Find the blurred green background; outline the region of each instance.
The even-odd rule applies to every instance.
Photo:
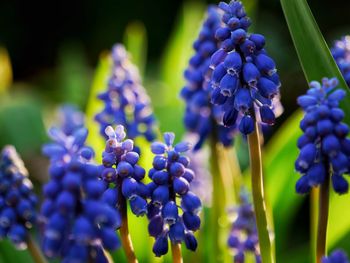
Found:
[[[98,1],[94,0],[60,1],[38,1],[0,0],[0,146],[13,143],[22,155],[40,193],[40,183],[47,180],[47,161],[40,154],[41,145],[47,140],[45,129],[56,120],[55,111],[62,102],[75,103],[88,114],[89,127],[94,127],[92,116],[101,108],[94,98],[96,93],[104,89],[104,82],[109,70],[105,55],[115,42],[123,42],[131,53],[133,62],[138,65],[143,76],[145,86],[150,95],[162,131],[174,130],[180,138],[184,131],[182,123],[183,104],[177,95],[183,84],[182,73],[192,52],[191,44],[196,37],[207,5],[216,1],[133,1]],[[307,84],[298,61],[279,2],[275,0],[244,0],[248,13],[254,22],[251,30],[264,34],[267,40],[267,50],[276,62],[282,82],[281,94],[284,111],[276,126],[268,131],[266,138],[265,170],[267,175],[267,193],[273,208],[276,232],[278,262],[309,262],[309,238],[310,226],[308,197],[301,197],[294,195],[294,185],[298,175],[294,172],[293,163],[298,149],[282,147],[287,141],[296,140],[298,133],[298,119],[293,113],[297,108],[295,98],[306,90]],[[310,0],[309,4],[328,44],[350,32],[350,2],[346,0],[322,1]],[[349,198],[342,197],[331,209],[329,243],[331,247],[342,246],[350,251],[349,217],[340,217],[343,206],[350,203]],[[12,251],[7,243],[0,242],[0,261],[8,262]],[[247,156],[243,142],[238,153],[242,167],[247,167]],[[29,262],[28,256],[24,251],[18,254],[22,261],[13,262]],[[135,232],[135,244],[143,239]],[[143,263],[150,260],[150,255],[145,255]],[[93,143],[100,143],[90,138]],[[142,243],[135,248],[142,248]]]

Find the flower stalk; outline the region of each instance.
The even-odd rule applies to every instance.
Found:
[[[27,242],[28,251],[29,251],[35,263],[47,263],[47,261],[46,259],[39,248],[38,247],[36,243],[31,235],[28,235]]]
[[[259,127],[257,122],[255,122],[255,128],[253,132],[248,135],[248,139],[250,159],[251,170],[252,190],[254,209],[255,213],[261,254],[262,260],[263,263],[275,263],[274,256],[271,241],[269,234],[266,206],[266,203],[264,197],[263,174],[262,167],[262,159],[261,152],[259,131]]]
[[[121,240],[123,249],[124,249],[125,253],[128,263],[138,263],[134,250],[131,238],[129,231],[128,225],[127,206],[125,197],[120,193],[119,195],[120,201],[120,210],[122,218],[122,221],[121,226],[119,231],[120,231]]]
[[[319,204],[318,225],[317,230],[316,253],[316,261],[317,263],[321,263],[323,258],[321,257],[326,256],[327,252],[326,248],[327,230],[328,221],[329,207],[329,183],[330,179],[327,175],[325,181],[320,187],[319,198]]]
[[[172,254],[173,263],[183,263],[181,248],[181,244],[179,243],[175,243],[171,242],[171,246]]]
[[[213,186],[213,196],[212,209],[211,226],[213,241],[213,250],[214,262],[222,262],[224,257],[223,258],[223,253],[221,249],[220,242],[221,238],[220,237],[220,232],[221,232],[219,223],[224,212],[225,208],[225,203],[226,203],[224,191],[225,191],[222,179],[220,173],[220,169],[218,161],[219,157],[217,151],[217,147],[214,135],[211,139],[211,145],[210,152],[211,150],[210,162],[210,166],[212,178]]]

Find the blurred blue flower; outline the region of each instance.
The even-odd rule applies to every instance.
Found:
[[[248,193],[244,191],[241,191],[240,196],[240,205],[234,208],[232,212],[234,218],[229,237],[227,243],[234,256],[234,263],[244,263],[245,259],[246,253],[252,253],[255,257],[255,262],[261,263],[261,258],[260,254],[258,236],[256,224],[255,215],[252,204],[250,203]]]
[[[155,142],[151,144],[151,149],[155,156],[153,160],[153,167],[149,172],[149,176],[153,181],[146,186],[150,190],[151,201],[148,206],[148,213],[149,223],[148,228],[150,235],[156,239],[153,247],[153,251],[156,256],[161,256],[167,253],[168,249],[168,237],[172,243],[180,243],[185,242],[186,247],[190,250],[195,251],[197,247],[197,241],[192,233],[200,228],[200,218],[198,214],[201,209],[201,201],[194,193],[190,191],[190,184],[194,177],[193,171],[188,168],[190,160],[183,153],[190,149],[190,145],[185,142],[181,142],[173,146],[175,135],[172,133],[164,133],[164,143],[160,142]],[[180,206],[176,205],[180,202]]]
[[[228,146],[232,145],[235,126],[229,127],[224,127],[222,121],[224,112],[220,106],[211,104],[210,99],[212,91],[210,84],[210,79],[208,75],[209,71],[210,59],[213,54],[219,47],[219,42],[215,37],[216,30],[220,27],[221,19],[221,14],[218,8],[214,6],[209,6],[207,13],[207,18],[203,23],[202,28],[197,39],[193,45],[195,53],[190,59],[188,67],[185,71],[184,75],[186,80],[186,85],[181,91],[181,95],[186,103],[186,110],[184,118],[185,125],[188,130],[198,135],[198,139],[194,147],[194,151],[200,149],[207,138],[211,134],[215,134],[217,141],[221,142],[224,146]]]
[[[130,62],[128,54],[123,45],[117,43],[112,49],[112,57],[113,65],[111,69],[111,77],[108,79],[107,90],[99,95],[98,98],[104,102],[104,109],[94,117],[99,122],[101,135],[108,139],[105,133],[107,126],[123,125],[127,131],[128,138],[133,139],[139,136],[144,136],[148,141],[152,141],[155,137],[155,118],[150,105],[150,101],[143,86],[142,85],[138,70],[135,65]]]
[[[350,36],[345,36],[340,40],[335,41],[333,47],[331,48],[331,52],[343,76],[349,87],[350,85]]]
[[[327,257],[323,257],[322,259],[322,263],[350,263],[347,256],[345,252],[339,249],[334,251],[333,252],[333,253]]]
[[[279,99],[279,90],[280,84],[279,77],[276,71],[275,63],[269,56],[264,48],[265,44],[265,37],[259,34],[251,34],[247,32],[251,22],[247,16],[242,3],[236,0],[232,0],[229,4],[222,2],[218,6],[223,12],[221,27],[216,30],[215,37],[220,43],[219,48],[211,57],[210,67],[212,68],[211,83],[213,90],[211,98],[212,103],[223,106],[224,113],[223,120],[224,125],[229,127],[233,126],[237,126],[241,133],[246,135],[254,131],[254,123],[255,119],[263,124],[270,125],[274,124],[276,115],[275,110],[274,101]],[[259,114],[255,113],[259,110]]]
[[[104,199],[103,194],[106,187],[104,182],[99,179],[103,167],[95,165],[92,161],[94,155],[93,150],[84,144],[88,133],[86,129],[79,124],[75,126],[67,119],[63,118],[61,127],[54,127],[49,130],[49,134],[53,142],[45,145],[42,152],[50,158],[50,178],[43,188],[45,198],[41,207],[40,218],[42,234],[42,248],[45,255],[51,258],[62,258],[62,262],[100,262],[104,259],[106,261],[103,251],[103,247],[108,250],[116,249],[120,243],[115,231],[121,225],[121,216]],[[82,116],[77,112],[69,112],[77,116]]]
[[[104,195],[110,202],[112,206],[119,209],[121,206],[121,202],[125,203],[125,200],[128,200],[132,211],[136,216],[141,216],[147,213],[147,203],[146,198],[150,196],[147,188],[142,181],[145,175],[145,170],[139,165],[137,163],[139,159],[139,154],[133,151],[134,143],[130,138],[125,140],[126,134],[123,125],[118,125],[114,130],[110,125],[106,128],[105,132],[108,137],[106,144],[105,150],[102,154],[102,160],[104,167],[102,174],[102,180],[107,184],[107,189]]]
[[[300,123],[300,127],[304,133],[298,140],[297,145],[300,150],[299,155],[295,163],[295,169],[303,175],[298,181],[296,185],[296,191],[301,194],[309,192],[311,187],[315,187],[323,183],[330,174],[331,176],[333,187],[337,193],[342,194],[348,192],[348,183],[342,175],[349,172],[350,159],[350,141],[347,137],[350,128],[342,121],[344,117],[344,113],[339,106],[339,102],[345,97],[345,91],[336,88],[338,84],[337,78],[330,79],[324,78],[321,83],[314,81],[310,83],[310,88],[305,95],[298,97],[298,103],[306,113]]]
[[[26,242],[28,231],[36,221],[36,213],[35,208],[37,204],[37,198],[33,191],[33,187],[31,182],[28,178],[28,173],[23,162],[13,146],[5,146],[2,151],[0,157],[0,239],[7,238],[15,245],[17,249],[24,249],[27,247]]]

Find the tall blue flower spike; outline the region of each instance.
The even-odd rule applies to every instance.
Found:
[[[36,213],[35,208],[37,204],[37,198],[33,192],[33,187],[31,182],[28,178],[28,173],[24,166],[23,162],[20,158],[13,146],[5,146],[2,151],[0,157],[0,239],[7,238],[19,249],[25,249],[27,246],[26,242],[28,233],[28,231],[36,221]]]
[[[272,125],[275,121],[275,115],[274,111],[273,100],[279,98],[279,90],[280,84],[279,77],[276,71],[275,62],[269,56],[264,48],[265,44],[265,37],[259,34],[251,34],[247,32],[251,22],[247,16],[241,1],[233,0],[228,4],[222,1],[218,6],[224,13],[222,17],[222,26],[216,30],[215,37],[220,43],[220,47],[211,57],[210,67],[213,69],[211,77],[211,83],[213,90],[211,98],[212,103],[223,106],[224,113],[223,120],[224,125],[229,127],[233,126],[237,126],[241,133],[247,135],[254,131],[254,123],[255,119],[263,124]],[[254,113],[259,110],[259,114]]]
[[[98,178],[103,167],[95,165],[92,161],[94,154],[93,150],[84,145],[88,132],[81,124],[75,126],[67,119],[63,118],[62,126],[58,128],[54,127],[49,130],[49,135],[53,142],[44,145],[43,153],[50,158],[49,181],[42,187],[45,199],[41,206],[40,219],[42,230],[42,247],[44,254],[50,258],[61,258],[63,262],[108,262],[102,249],[111,250],[116,249],[120,243],[115,231],[121,224],[120,214],[107,203],[104,198],[105,183]],[[63,113],[74,112],[63,110]]]
[[[76,130],[80,128],[83,128],[85,124],[85,117],[83,113],[79,111],[75,105],[69,104],[65,104],[59,108],[58,115],[59,123],[61,123],[62,132],[67,135],[72,135],[72,133]]]
[[[105,150],[102,155],[102,160],[104,167],[102,174],[102,178],[108,187],[104,194],[105,200],[118,210],[124,205],[126,199],[129,201],[132,212],[137,216],[141,216],[147,214],[147,203],[146,199],[149,195],[147,187],[141,181],[145,176],[145,170],[139,165],[137,163],[139,159],[139,154],[133,150],[134,144],[130,138],[125,140],[126,134],[123,125],[119,125],[114,129],[110,126],[107,127],[105,132],[109,139],[107,140]]]
[[[117,43],[112,49],[112,58],[113,64],[110,78],[108,79],[107,90],[99,95],[98,98],[104,102],[104,108],[101,112],[97,114],[95,118],[100,125],[100,131],[101,135],[108,139],[105,133],[107,126],[123,125],[127,131],[127,138],[134,139],[138,136],[143,136],[149,141],[153,141],[155,137],[155,118],[150,105],[150,101],[143,86],[142,86],[138,70],[129,60],[128,54],[123,45]]]
[[[212,91],[210,84],[209,71],[210,59],[213,54],[219,47],[219,43],[215,36],[216,30],[220,27],[221,19],[221,14],[219,9],[214,6],[208,7],[207,17],[203,24],[202,28],[197,39],[193,45],[195,53],[189,61],[189,65],[184,74],[186,81],[186,85],[181,91],[181,95],[186,103],[186,111],[184,117],[184,122],[187,129],[193,133],[198,134],[198,140],[194,146],[194,150],[200,149],[202,145],[210,134],[215,134],[217,141],[221,142],[224,146],[228,146],[232,145],[235,126],[229,127],[224,127],[222,121],[224,113],[221,106],[213,105],[210,101]]]
[[[298,97],[298,103],[306,113],[300,123],[300,127],[304,133],[298,140],[297,145],[300,150],[299,155],[295,163],[295,169],[303,175],[296,184],[296,191],[301,194],[309,192],[311,188],[323,184],[327,176],[331,176],[333,187],[337,193],[342,194],[348,192],[348,182],[343,178],[343,174],[349,173],[350,157],[350,140],[346,138],[349,132],[349,127],[343,122],[344,114],[343,110],[339,106],[339,102],[345,97],[345,93],[342,89],[337,89],[338,81],[336,78],[330,79],[324,78],[321,83],[314,81],[310,83],[310,88],[305,95]]]
[[[229,237],[227,243],[234,256],[234,263],[245,263],[245,258],[247,253],[252,253],[255,257],[255,262],[260,263],[261,259],[259,245],[257,229],[256,225],[255,214],[253,209],[253,205],[250,203],[248,194],[244,190],[240,194],[240,205],[234,208],[234,219]]]
[[[348,85],[349,87],[350,85],[350,36],[345,36],[340,40],[336,40],[331,50],[332,54],[344,78]]]
[[[187,168],[190,161],[183,153],[190,149],[190,145],[185,142],[181,142],[173,146],[175,135],[172,133],[164,133],[164,139],[165,143],[159,142],[152,143],[151,149],[155,156],[153,160],[153,167],[149,172],[149,177],[153,180],[147,186],[151,194],[151,201],[148,207],[148,213],[149,223],[148,228],[150,235],[156,239],[153,247],[153,251],[156,256],[162,256],[168,252],[168,237],[173,244],[185,242],[186,247],[190,250],[195,251],[197,247],[197,242],[193,233],[200,228],[200,218],[198,214],[201,208],[201,201],[193,192],[189,191],[190,184],[194,177],[193,171]]]
[[[322,259],[322,263],[350,263],[347,256],[345,252],[339,249],[337,250],[335,250],[332,254],[327,257],[323,257]]]

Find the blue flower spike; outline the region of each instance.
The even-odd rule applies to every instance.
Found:
[[[130,62],[129,56],[123,45],[117,44],[112,48],[111,55],[112,61],[111,74],[108,80],[107,86],[107,90],[99,95],[98,98],[104,102],[104,109],[94,117],[100,125],[100,133],[107,139],[109,135],[106,135],[105,130],[108,126],[123,125],[127,131],[128,138],[133,139],[139,136],[143,136],[149,141],[153,141],[155,137],[155,127],[156,123],[150,103],[150,100],[144,88],[141,83],[141,79],[137,67]]]
[[[250,202],[248,194],[246,191],[241,191],[240,196],[240,205],[233,209],[232,214],[234,219],[228,239],[227,244],[234,257],[234,262],[241,263],[245,263],[245,257],[248,253],[254,255],[256,263],[261,263],[261,260],[256,222],[253,206]]]
[[[301,194],[308,193],[312,187],[316,187],[324,183],[327,176],[331,176],[331,180],[334,190],[339,194],[343,194],[347,192],[349,187],[347,182],[342,176],[349,172],[350,164],[350,141],[347,137],[350,128],[342,121],[344,117],[344,113],[339,106],[340,101],[344,98],[345,94],[343,90],[337,88],[339,81],[335,78],[330,79],[324,78],[321,83],[314,81],[310,83],[310,88],[305,95],[300,96],[297,101],[305,113],[304,117],[299,124],[304,134],[299,139],[297,145],[300,150],[299,155],[295,163],[295,168],[302,176],[298,181],[296,185],[296,191]]]
[[[27,240],[29,233],[29,231],[35,223],[37,217],[35,208],[37,205],[37,198],[33,191],[33,187],[31,182],[28,178],[28,173],[23,162],[13,146],[5,146],[0,155],[0,239],[8,238],[15,246],[16,248],[21,250],[27,248]]]
[[[346,254],[343,250],[338,249],[334,251],[327,257],[323,257],[322,259],[322,263],[350,263],[350,262]]]
[[[184,122],[186,129],[198,137],[193,150],[199,150],[208,137],[212,134],[216,136],[215,140],[228,147],[232,145],[234,134],[236,130],[236,126],[228,127],[223,126],[224,111],[221,106],[213,105],[211,99],[213,91],[210,84],[210,64],[211,60],[220,62],[222,53],[215,53],[219,48],[219,41],[215,38],[215,34],[225,34],[225,32],[216,32],[220,28],[221,18],[221,14],[219,9],[214,6],[210,6],[207,11],[207,16],[203,24],[198,37],[192,45],[196,53],[190,58],[188,66],[184,73],[186,84],[181,91],[181,96],[184,100],[186,104],[186,109],[184,117]],[[234,92],[234,84],[237,78],[231,75],[227,75],[222,81],[223,89],[228,95]],[[222,70],[215,72],[213,78],[221,78]],[[238,67],[234,65],[234,61],[232,67]],[[231,114],[235,115],[236,111]],[[214,55],[213,59],[210,58]]]
[[[133,150],[134,144],[131,139],[126,139],[126,133],[124,127],[118,124],[114,130],[111,125],[106,127],[105,132],[108,138],[106,142],[106,146],[104,151],[102,154],[102,160],[104,167],[102,174],[102,178],[107,186],[106,195],[110,195],[111,199],[117,200],[120,202],[113,202],[116,209],[119,209],[123,200],[128,200],[132,211],[137,216],[144,216],[147,212],[147,202],[146,200],[149,196],[148,191],[145,191],[146,187],[142,181],[145,175],[145,171],[141,166],[137,164],[139,159],[139,154]]]
[[[333,47],[331,48],[331,52],[347,84],[350,86],[350,36],[344,36],[339,40],[335,41]]]
[[[149,172],[149,177],[153,180],[147,186],[150,191],[150,202],[148,206],[148,210],[149,226],[148,225],[149,234],[155,238],[155,242],[153,247],[153,251],[156,256],[162,256],[168,252],[168,238],[174,244],[181,244],[183,241],[189,250],[195,251],[197,247],[197,242],[193,233],[200,228],[200,219],[198,215],[201,209],[201,201],[194,193],[190,191],[190,184],[194,177],[193,172],[188,168],[189,160],[184,153],[190,150],[190,144],[185,142],[178,143],[173,146],[175,135],[172,133],[164,133],[164,143],[160,142],[153,142],[150,148],[155,155],[153,162],[153,167]]]
[[[254,131],[254,121],[257,121],[264,125],[274,125],[276,116],[279,112],[279,95],[280,82],[275,63],[264,48],[265,44],[265,39],[263,35],[249,33],[248,29],[251,23],[247,16],[242,3],[237,0],[231,0],[230,3],[220,2],[219,7],[223,12],[221,25],[216,31],[215,36],[218,43],[218,48],[211,58],[210,66],[212,70],[211,79],[211,85],[212,91],[211,100],[214,105],[221,105],[224,113],[223,118],[223,124],[227,127],[237,127],[242,134],[247,135]]]
[[[43,147],[43,153],[50,158],[50,180],[43,186],[44,200],[41,207],[39,220],[42,230],[42,248],[45,255],[50,258],[60,258],[64,262],[106,262],[106,258],[103,252],[103,247],[108,250],[114,250],[120,246],[119,238],[115,233],[116,229],[120,227],[121,217],[112,205],[114,201],[110,196],[104,194],[105,188],[104,182],[99,178],[103,168],[93,163],[94,152],[91,148],[85,145],[87,131],[84,127],[84,123],[76,122],[77,126],[70,119],[83,114],[69,107],[69,111],[65,108],[62,112],[69,112],[61,120],[61,126],[50,129],[49,134],[53,141]]]

